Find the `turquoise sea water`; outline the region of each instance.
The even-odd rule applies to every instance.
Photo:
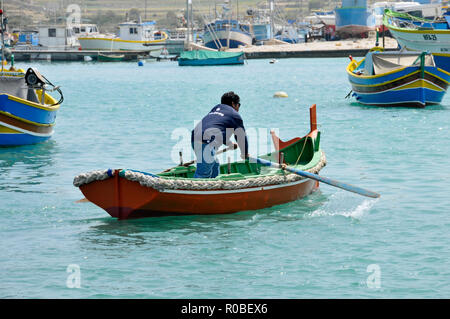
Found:
[[[55,132],[51,140],[39,145],[0,149],[0,298],[450,298],[450,183],[450,95],[445,97],[442,105],[422,109],[365,107],[344,98],[350,90],[345,71],[348,59],[284,59],[269,65],[269,60],[251,60],[244,66],[214,67],[180,67],[174,62],[146,62],[143,68],[134,63],[33,63],[51,82],[62,86],[65,100],[57,116]],[[328,162],[321,175],[379,192],[382,198],[370,199],[323,184],[317,192],[302,200],[270,208],[227,215],[152,218],[118,221],[92,203],[75,203],[84,196],[71,184],[75,175],[87,171],[110,168],[132,168],[156,173],[175,164],[179,149],[186,146],[181,133],[186,132],[219,101],[221,94],[232,89],[241,96],[241,113],[248,130],[267,133],[270,128],[278,128],[280,137],[284,140],[306,134],[309,127],[308,107],[316,102],[322,149],[326,152]],[[73,288],[72,273],[67,270],[79,269],[80,288]],[[290,97],[283,99],[272,98],[275,91],[285,91]],[[266,134],[249,139],[252,145],[259,144]],[[189,160],[188,147],[183,158]],[[32,65],[18,63],[23,69]]]

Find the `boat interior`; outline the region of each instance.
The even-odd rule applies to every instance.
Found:
[[[422,52],[382,52],[374,51],[368,53],[364,59],[356,66],[352,72],[358,75],[370,76],[383,74],[389,72],[410,66],[420,66]],[[436,66],[432,54],[425,54],[424,65],[434,67]]]
[[[14,72],[5,70],[2,72],[2,76],[0,76],[0,83],[2,94],[6,94],[26,100],[32,102],[36,103],[40,103],[37,95],[35,90],[27,85],[25,78],[25,73],[22,69]]]
[[[303,137],[280,143],[281,149],[277,151],[258,157],[278,163],[283,156],[284,158],[283,162],[288,165],[301,169],[306,169],[310,168],[312,163],[315,156],[319,157],[318,153],[319,149],[320,135],[320,131],[314,131]],[[252,163],[248,161],[237,161],[239,162],[226,163],[220,165],[220,174],[215,179],[230,180],[237,180],[247,178],[256,177],[264,175],[274,175],[285,174],[281,169],[263,166],[257,163]],[[162,177],[179,178],[193,178],[196,168],[195,163],[194,165],[174,167],[157,175]],[[288,146],[282,147],[284,145]]]
[[[42,100],[42,89],[47,80],[42,77],[36,69],[30,68],[26,72],[22,69],[17,70],[13,69],[7,70],[6,69],[0,72],[0,83],[1,91],[0,95],[7,95],[27,101],[32,103],[30,105],[38,105],[53,106],[60,104],[53,97],[48,94],[44,94],[44,100]],[[61,91],[57,88],[56,88],[59,92]]]

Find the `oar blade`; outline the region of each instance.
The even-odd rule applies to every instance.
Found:
[[[74,203],[79,203],[90,202],[87,198],[83,198],[83,199],[78,200]]]
[[[341,182],[325,177],[315,174],[297,169],[286,167],[286,170],[301,176],[309,178],[323,183],[343,189],[363,196],[374,198],[379,198],[380,194],[349,184]],[[280,168],[280,164],[271,162],[263,159],[257,158],[251,158],[251,160],[254,160],[261,164],[266,166],[270,166]]]
[[[363,188],[346,183],[340,182],[329,178],[303,171],[290,168],[286,168],[286,170],[290,171],[299,175],[333,186],[355,193],[368,197],[375,198],[379,198],[380,194]]]

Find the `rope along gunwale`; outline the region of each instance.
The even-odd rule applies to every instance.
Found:
[[[227,190],[248,188],[282,184],[294,182],[306,178],[293,173],[282,175],[269,175],[258,177],[248,178],[235,181],[221,180],[171,179],[152,177],[154,176],[131,170],[124,169],[119,171],[119,176],[131,181],[139,182],[140,185],[153,188],[160,191],[166,189],[201,190]],[[92,182],[104,180],[113,177],[115,173],[114,170],[109,169],[107,170],[98,170],[80,174],[74,178],[73,185],[79,187]],[[326,160],[325,153],[322,151],[321,157],[317,165],[305,171],[316,174],[326,165]]]

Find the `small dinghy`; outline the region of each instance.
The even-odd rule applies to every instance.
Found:
[[[124,61],[125,55],[121,54],[104,54],[98,53],[98,58],[97,56],[98,61],[105,62],[117,62]]]

